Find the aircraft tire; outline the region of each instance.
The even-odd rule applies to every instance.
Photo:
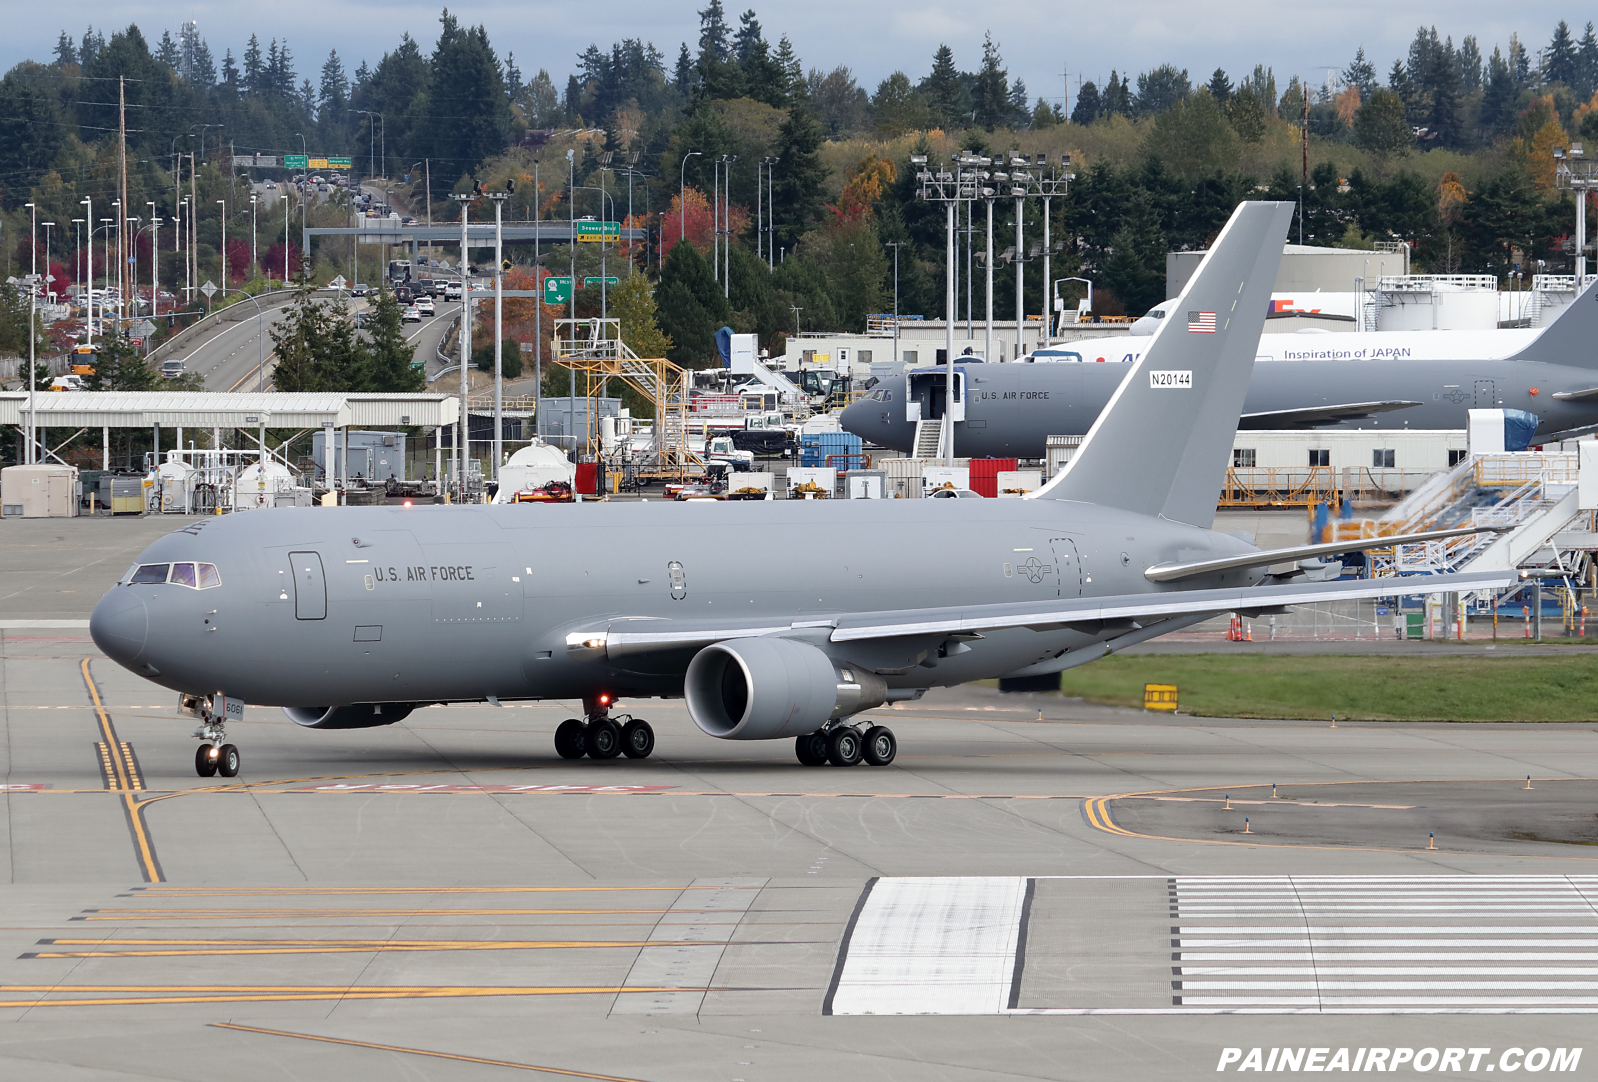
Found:
[[[890,764],[896,756],[896,738],[889,728],[882,726],[873,726],[866,731],[863,738],[862,757],[867,764],[874,766],[885,766]]]
[[[612,759],[621,754],[623,747],[620,727],[608,718],[598,718],[588,724],[585,736],[586,753],[593,759]]]
[[[555,747],[559,756],[564,759],[577,759],[586,755],[586,730],[583,722],[577,719],[566,719],[557,729],[555,736]]]
[[[197,749],[195,759],[195,767],[197,775],[201,777],[213,777],[217,774],[218,760],[211,757],[210,753],[213,746],[209,744],[201,744]]]
[[[637,759],[647,758],[653,751],[655,744],[655,737],[651,725],[640,719],[632,719],[622,728],[621,735],[622,751],[628,758]]]
[[[827,733],[828,760],[833,766],[850,767],[858,764],[862,759],[863,744],[859,730],[849,726],[840,726]]]
[[[821,766],[827,763],[827,733],[819,731],[799,736],[795,741],[795,750],[797,759],[804,766]]]
[[[241,757],[237,747],[231,744],[225,744],[221,746],[217,762],[216,771],[220,776],[230,778],[236,777],[240,771]]]

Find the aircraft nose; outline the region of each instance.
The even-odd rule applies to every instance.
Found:
[[[114,587],[96,606],[91,616],[90,631],[95,644],[111,659],[123,665],[131,665],[142,653],[146,644],[148,632],[148,617],[143,599],[134,591],[121,587]]]

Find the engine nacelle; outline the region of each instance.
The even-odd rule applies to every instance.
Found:
[[[885,703],[888,691],[882,677],[847,665],[839,666],[821,650],[804,642],[783,638],[761,637],[730,640],[704,647],[691,661],[686,672],[685,697],[689,713],[701,730],[711,736],[728,739],[775,739],[812,733],[828,721]]]
[[[299,726],[317,729],[350,729],[383,726],[404,720],[415,707],[415,703],[381,703],[377,704],[357,704],[333,707],[322,706],[284,707],[283,712]]]

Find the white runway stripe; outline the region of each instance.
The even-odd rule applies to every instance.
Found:
[[[1521,877],[1373,878],[1369,877],[1177,878],[1171,885],[1173,1006],[1192,1009],[1319,1010],[1583,1010],[1596,1004],[1598,951],[1560,948],[1598,948],[1598,877],[1527,876]],[[1423,965],[1370,965],[1383,962],[1427,963]],[[1314,924],[1331,917],[1336,925]]]
[[[996,1014],[1008,1009],[1028,881],[1013,877],[944,877],[940,878],[882,878],[873,885],[857,913],[840,959],[825,1011],[839,1015],[884,1014]]]

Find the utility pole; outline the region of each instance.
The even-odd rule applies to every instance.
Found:
[[[119,200],[122,207],[127,208],[127,182],[125,77],[119,76]],[[119,309],[123,303],[124,297],[122,290],[122,270],[126,263],[125,243],[121,220],[125,213],[125,209],[118,213],[118,239],[119,277],[118,281]]]
[[[571,280],[569,291],[569,316],[575,335],[575,300],[577,293],[575,269],[575,256],[577,235],[575,225],[575,151],[569,148],[566,153],[568,163],[569,251],[570,260],[569,273]],[[569,367],[569,410],[567,422],[571,439],[572,453],[576,457],[575,367]],[[657,418],[656,426],[663,426],[665,418]],[[663,427],[657,427],[657,433],[663,432]],[[661,445],[657,442],[657,454]]]

